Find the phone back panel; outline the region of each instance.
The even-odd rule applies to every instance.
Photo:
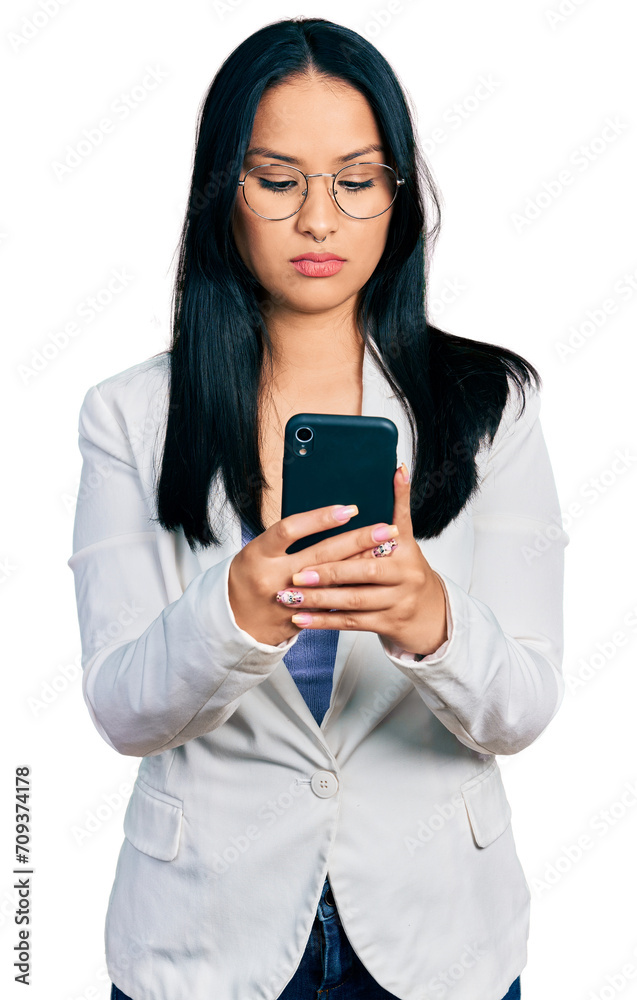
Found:
[[[285,426],[281,517],[333,504],[357,504],[360,513],[343,525],[309,535],[292,543],[285,552],[291,554],[330,536],[382,521],[392,524],[394,504],[393,478],[397,467],[397,447],[398,431],[394,422],[385,417],[312,413],[300,413],[290,417]],[[303,428],[309,428],[313,433],[310,441],[300,441],[295,434]]]

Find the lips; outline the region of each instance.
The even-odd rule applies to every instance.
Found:
[[[306,258],[297,259],[291,262],[297,272],[310,278],[326,278],[335,275],[342,269],[345,262],[344,260],[333,256],[330,260],[317,261]]]
[[[328,253],[306,253],[291,259],[291,262],[295,262],[303,260],[307,260],[319,263],[332,260],[338,260],[343,261],[344,259],[337,255]]]

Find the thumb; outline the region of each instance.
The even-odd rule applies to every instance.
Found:
[[[413,535],[413,528],[411,519],[410,502],[410,495],[411,485],[409,481],[409,471],[403,461],[396,471],[394,477],[394,505],[393,522],[399,529],[401,538],[407,538]]]

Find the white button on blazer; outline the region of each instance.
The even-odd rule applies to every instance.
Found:
[[[539,417],[540,395],[528,389],[525,413],[516,421],[520,398],[513,390],[493,444],[478,454],[481,492],[437,538],[418,543],[445,586],[449,639],[422,661],[369,632],[339,632],[330,706],[319,727],[282,658],[298,636],[275,647],[255,640],[235,623],[227,592],[228,566],[241,545],[241,525],[220,488],[211,490],[210,515],[223,543],[195,555],[181,532],[167,532],[151,520],[168,394],[168,356],[162,354],[106,379],[86,392],[78,419],[83,462],[70,565],[74,575],[82,646],[83,692],[90,715],[102,738],[119,753],[143,758],[124,820],[124,833],[105,925],[107,968],[113,983],[135,1000],[275,1000],[293,977],[307,944],[326,874],[347,936],[361,961],[381,986],[403,1000],[500,1000],[526,964],[531,895],[513,841],[511,813],[495,755],[520,752],[537,738],[556,714],[564,694],[562,613],[564,548],[568,543]],[[364,349],[362,413],[392,418],[399,430],[398,459],[411,459],[411,428],[368,348]]]

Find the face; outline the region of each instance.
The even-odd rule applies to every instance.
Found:
[[[360,220],[349,217],[336,204],[331,193],[332,178],[312,176],[308,181],[308,193],[300,210],[288,219],[274,221],[258,217],[245,202],[242,187],[238,188],[233,217],[233,233],[238,250],[246,266],[266,290],[273,309],[318,312],[337,307],[350,300],[354,303],[361,288],[373,273],[384,249],[393,208],[374,218]],[[249,169],[262,163],[286,163],[272,155],[250,154],[251,148],[259,146],[296,160],[293,165],[306,173],[335,173],[345,165],[339,158],[354,153],[348,162],[368,161],[387,163],[388,150],[382,148],[382,139],[368,102],[356,89],[340,80],[303,76],[287,80],[266,93],[259,104],[241,176]],[[305,253],[332,253],[346,259],[340,270],[328,276],[312,276],[298,272],[290,260]],[[361,153],[376,144],[380,149]]]

